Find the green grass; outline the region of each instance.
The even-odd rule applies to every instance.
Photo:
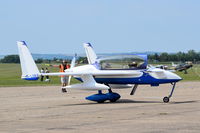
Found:
[[[58,76],[50,76],[51,82],[41,82],[40,80],[36,81],[30,81],[22,80],[21,77],[21,69],[20,64],[0,64],[0,87],[7,86],[38,86],[55,85],[60,85],[60,77]],[[58,72],[59,70],[59,68],[49,67],[48,68],[50,71],[51,72]],[[46,67],[48,67],[43,64],[38,64],[38,68],[40,69],[42,67],[46,68]],[[73,84],[78,82],[77,80],[72,78],[72,79],[71,83]]]
[[[200,65],[194,65],[193,67],[187,70],[188,74],[184,74],[184,72],[176,72],[179,76],[183,78],[183,81],[200,81]]]
[[[36,81],[30,81],[22,80],[21,77],[21,71],[20,64],[0,64],[0,87],[7,86],[39,86],[56,85],[60,85],[60,77],[56,76],[50,76],[51,82],[41,82],[40,80]],[[188,70],[188,74],[184,74],[183,72],[177,72],[177,74],[183,78],[183,81],[199,81],[200,79],[200,65],[194,65],[194,67],[193,68]],[[51,72],[58,72],[59,70],[58,68],[50,67],[48,67],[50,71]],[[38,64],[38,68],[40,69],[42,67],[46,68],[48,66],[46,66],[43,64]],[[77,83],[79,82],[75,79],[72,79],[72,84]]]
[[[176,74],[183,78],[182,82],[187,81],[200,81],[200,64],[197,64],[193,65],[193,67],[187,70],[188,74],[184,74],[184,72],[175,72]],[[163,65],[169,66],[170,69],[171,65],[171,62],[161,62],[157,63],[149,63],[154,66],[162,64]]]

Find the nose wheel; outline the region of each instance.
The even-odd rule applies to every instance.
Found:
[[[170,100],[170,99],[172,96],[175,88],[176,82],[170,84],[174,85],[173,86],[169,96],[164,97],[163,100],[164,103],[168,103]]]
[[[166,103],[170,102],[169,101],[169,96],[168,98],[167,96],[163,98],[163,102]]]

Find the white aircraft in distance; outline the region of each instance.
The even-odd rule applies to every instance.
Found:
[[[66,70],[63,72],[50,73],[46,74],[44,73],[40,73],[29,51],[25,42],[23,41],[17,41],[18,46],[20,59],[22,72],[22,79],[27,80],[38,80],[40,75],[58,76],[62,75],[71,76],[83,82],[78,84],[68,85],[63,88],[68,89],[74,89],[95,90],[99,93],[86,97],[87,100],[95,101],[96,102],[101,103],[107,100],[114,102],[118,100],[121,96],[117,93],[112,92],[112,88],[128,88],[132,87],[132,91],[131,91],[130,95],[134,95],[138,85],[144,85],[159,86],[159,84],[170,83],[173,85],[172,89],[169,95],[163,98],[163,102],[167,103],[172,95],[175,88],[176,82],[182,80],[182,78],[175,74],[171,72],[161,69],[152,67],[148,68],[147,65],[147,55],[134,54],[105,57],[103,58],[98,58],[93,49],[90,43],[85,43],[84,46],[88,61],[89,64],[75,67],[75,59],[72,60],[71,68]],[[108,90],[108,93],[104,94],[103,95],[102,90]]]

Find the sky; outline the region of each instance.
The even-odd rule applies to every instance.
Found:
[[[63,54],[84,53],[83,43],[90,42],[97,53],[139,52],[153,51],[158,52],[176,52],[180,51],[184,52],[193,49],[199,52],[200,50],[200,0],[0,0],[0,55],[11,54],[16,54],[18,53],[16,41],[21,40],[25,40],[32,53],[51,54]]]

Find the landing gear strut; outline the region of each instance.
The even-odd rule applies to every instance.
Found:
[[[173,94],[175,88],[176,82],[170,84],[174,85],[173,86],[170,94],[167,98],[167,96],[163,98],[163,102],[168,103]]]
[[[134,95],[135,92],[138,86],[138,84],[135,84],[133,87],[131,92],[130,95]]]

